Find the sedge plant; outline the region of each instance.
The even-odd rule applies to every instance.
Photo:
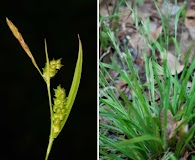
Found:
[[[49,101],[50,113],[50,118],[51,122],[49,140],[48,146],[45,158],[45,160],[47,160],[49,157],[50,152],[54,141],[60,133],[62,130],[67,120],[74,102],[78,89],[80,81],[82,68],[82,45],[79,37],[78,35],[79,42],[79,46],[78,57],[76,65],[73,79],[71,87],[68,96],[66,96],[66,94],[65,89],[60,86],[62,85],[60,85],[56,87],[58,88],[54,89],[55,94],[55,98],[53,99],[53,103],[52,105],[52,100],[50,88],[50,81],[56,74],[59,69],[63,66],[61,63],[61,59],[54,60],[49,60],[47,49],[46,39],[45,41],[45,45],[46,63],[42,73],[38,66],[29,48],[25,42],[22,36],[15,25],[7,18],[6,17],[6,21],[9,27],[13,34],[19,42],[22,47],[30,58],[33,64],[38,71],[45,82],[47,87]]]
[[[170,36],[166,22],[159,9],[160,18],[163,24],[163,34],[155,41],[150,41],[150,35],[149,30],[150,24],[149,19],[147,22],[141,21],[142,26],[140,30],[147,43],[146,46],[149,46],[152,54],[149,57],[147,53],[143,53],[144,65],[146,80],[145,84],[141,81],[141,77],[138,72],[134,64],[132,54],[126,45],[124,51],[121,51],[117,44],[119,41],[116,35],[116,32],[111,29],[111,26],[106,25],[102,22],[106,19],[120,15],[116,12],[108,17],[100,17],[101,24],[100,37],[100,43],[102,43],[105,50],[110,46],[114,49],[120,58],[122,66],[119,66],[118,61],[111,57],[111,64],[99,62],[100,69],[99,72],[99,92],[100,96],[99,101],[99,114],[100,118],[99,129],[99,144],[100,160],[107,160],[113,159],[120,160],[128,159],[137,160],[154,160],[152,159],[172,160],[181,159],[187,156],[194,160],[195,140],[195,115],[194,111],[195,105],[195,79],[193,76],[195,68],[195,59],[193,59],[190,65],[188,64],[191,51],[194,45],[194,41],[192,41],[184,60],[184,67],[181,73],[177,75],[177,64],[175,64],[175,73],[172,73],[167,57],[169,43],[173,42],[176,51],[175,56],[179,59],[181,54],[180,51],[180,43],[177,38],[177,32],[178,18],[184,13],[185,7],[183,7],[178,12],[175,19],[175,36]],[[116,79],[125,82],[130,89],[131,99],[117,87]],[[108,70],[116,70],[119,76],[114,80]],[[162,65],[157,62],[157,52],[161,54],[162,58]],[[192,78],[191,87],[187,89],[187,84]],[[132,14],[137,15],[136,11],[131,8]],[[138,17],[134,16],[135,24],[137,24]],[[124,65],[128,66],[125,69]],[[125,4],[129,7],[128,3]]]

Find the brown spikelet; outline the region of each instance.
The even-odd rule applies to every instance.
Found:
[[[7,18],[6,17],[6,21],[9,27],[13,34],[19,42],[20,43],[22,47],[25,51],[29,57],[30,57],[34,64],[35,61],[33,56],[29,48],[25,42],[22,36],[15,25]]]

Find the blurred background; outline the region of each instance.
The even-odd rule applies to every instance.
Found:
[[[15,1],[3,0],[0,3],[0,97],[1,103],[0,130],[1,142],[0,159],[7,160],[13,158],[23,160],[44,160],[49,139],[50,127],[50,115],[46,85],[31,61],[9,29],[6,23],[7,16],[17,27],[28,45],[40,69],[44,68],[45,64],[44,37],[47,41],[48,51],[50,60],[54,59],[62,58],[62,64],[64,65],[61,69],[51,81],[52,94],[54,89],[59,84],[66,89],[68,95],[71,84],[78,54],[78,33],[80,36],[83,47],[83,68],[80,86],[71,112],[67,122],[63,130],[54,142],[50,155],[50,160],[63,160],[61,159],[74,160],[81,159],[90,160],[97,159],[97,2],[89,0],[82,1],[78,0],[66,1],[27,0],[29,1],[19,0]]]

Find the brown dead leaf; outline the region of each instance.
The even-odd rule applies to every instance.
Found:
[[[169,52],[168,53],[168,58],[167,56],[168,61],[171,71],[172,75],[173,75],[177,72],[178,74],[183,70],[184,66],[185,65],[181,65],[178,61],[178,60],[174,55]],[[176,72],[175,71],[175,65],[176,67]]]
[[[120,73],[115,70],[109,70],[109,73],[112,79],[115,80],[118,76],[119,74]],[[109,80],[110,82],[110,79]]]
[[[191,9],[189,9],[186,11],[186,15],[185,24],[186,28],[189,28],[195,26],[195,10]]]
[[[122,87],[127,84],[125,81],[120,81],[119,86],[120,87]]]
[[[139,57],[143,57],[143,54],[148,53],[146,54],[150,53],[150,48],[148,47],[149,46],[145,44],[149,43],[145,41],[143,35],[139,33],[137,33],[133,34],[131,37],[130,35],[130,39],[129,41],[131,46],[134,48],[138,49],[137,52]]]
[[[180,127],[178,132],[176,132],[176,128],[184,121],[184,118],[180,119],[182,120],[177,121],[173,116],[170,110],[168,108],[166,117],[167,119],[166,134],[166,138],[168,142],[175,134],[177,139],[178,139],[182,137],[183,135],[187,133],[189,129],[188,128],[188,124],[184,124]],[[165,113],[164,114],[164,110],[163,108],[160,114],[160,121],[162,125],[162,129],[163,128]]]
[[[168,51],[167,56],[167,57],[164,56],[167,54],[163,53],[161,55],[162,60],[164,58],[168,58],[167,59],[171,72],[172,75],[175,75],[175,73],[179,73],[178,74],[183,70],[184,66],[185,65],[180,64],[180,63],[177,58],[177,57],[172,54],[172,53]]]
[[[167,110],[167,114],[166,117],[167,121],[166,132],[166,138],[168,142],[173,136],[175,132],[175,130],[177,126],[177,121],[174,119],[172,114],[170,110]],[[164,110],[163,108],[160,114],[160,121],[162,125],[162,129],[163,128],[165,113],[164,114]]]
[[[162,26],[158,27],[154,32],[151,32],[151,41],[154,42],[159,36],[162,32]]]
[[[193,40],[194,38],[195,40],[195,10],[191,9],[189,9],[186,11],[186,15],[185,24],[186,28],[188,28],[191,36]]]
[[[174,5],[174,1],[172,2],[168,1],[170,2],[167,1],[164,1],[162,7],[162,11],[161,9],[163,15],[164,14],[165,15],[170,14],[172,16],[176,15],[176,13],[183,7],[176,5]]]

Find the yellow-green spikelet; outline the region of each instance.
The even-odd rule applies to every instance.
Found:
[[[57,70],[59,70],[63,65],[61,63],[61,59],[54,60],[54,59],[50,61],[49,66],[49,72],[50,70],[49,76],[50,78],[54,77],[57,72]],[[45,64],[45,67],[43,69],[43,77],[46,78],[47,76],[47,67]]]
[[[66,94],[64,89],[59,85],[54,91],[55,91],[55,95],[53,109],[53,127],[52,125],[53,129],[54,137],[60,132],[62,128],[61,127],[61,123],[65,117],[66,115],[66,107],[65,109],[66,103]]]

